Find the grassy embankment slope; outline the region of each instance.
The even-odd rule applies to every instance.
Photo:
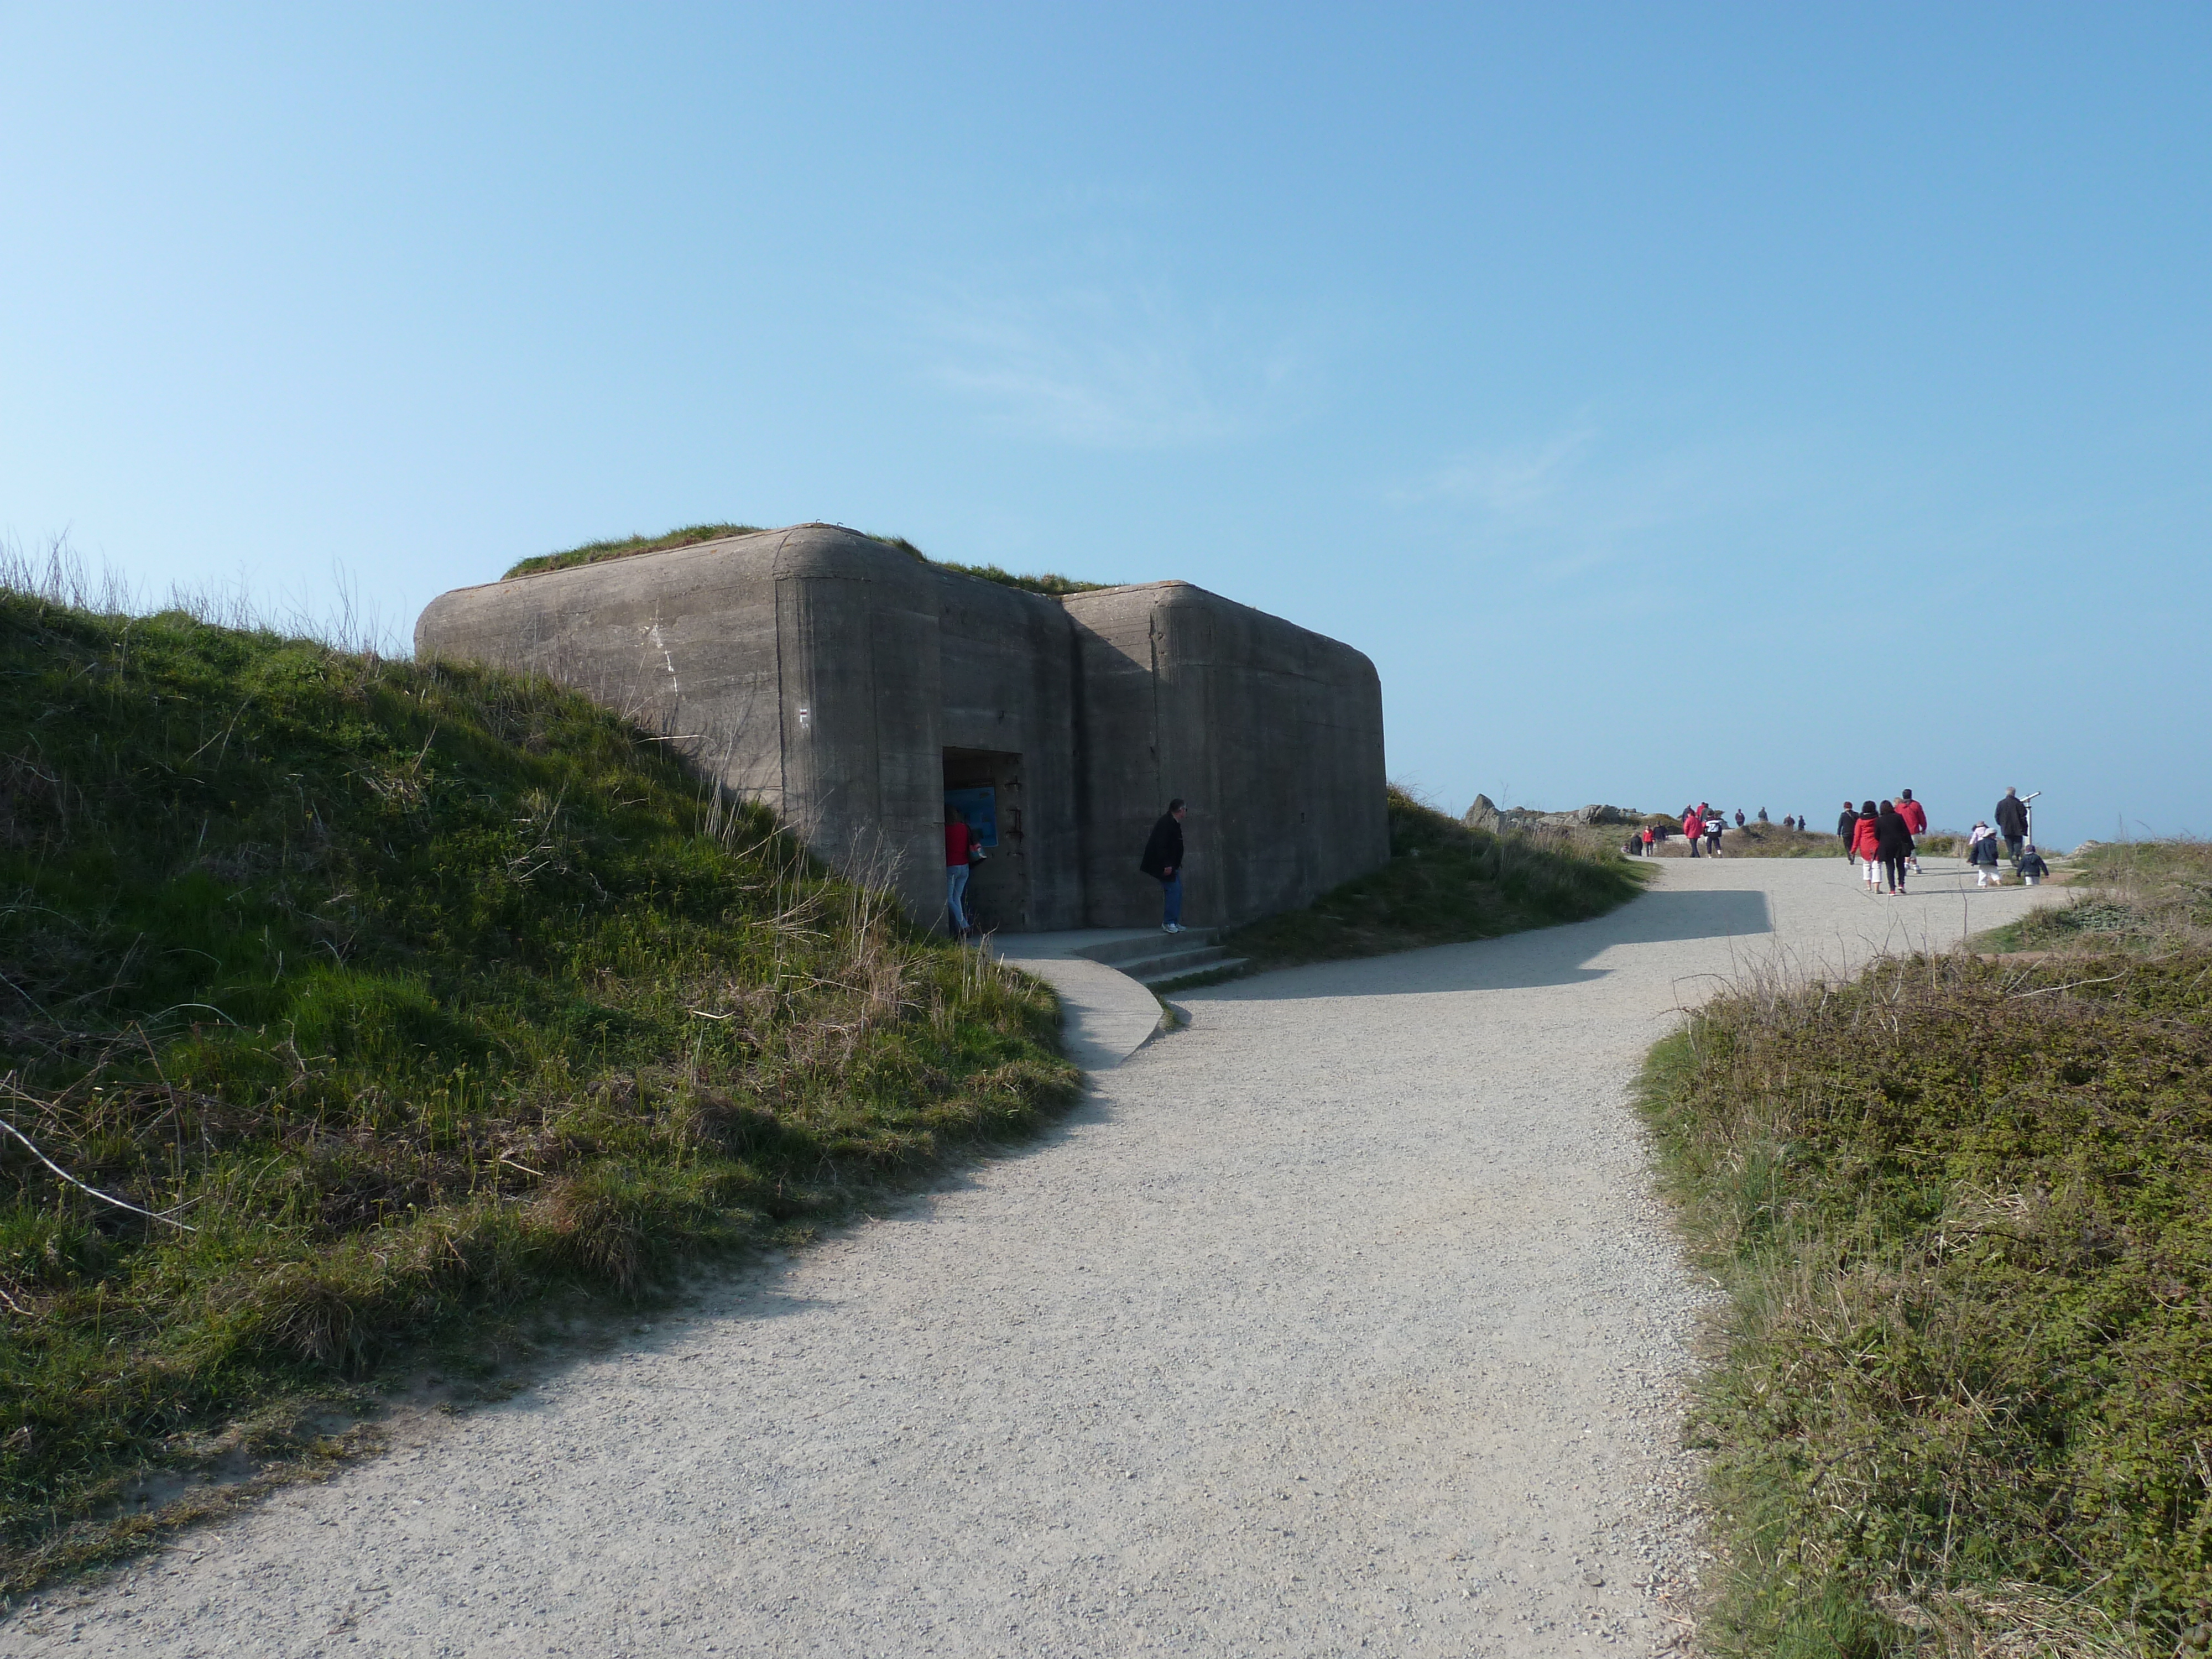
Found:
[[[2173,1653],[2212,1644],[2212,847],[2167,843],[2085,849],[2075,900],[2003,931],[2034,958],[1967,954],[1884,961],[1843,987],[1753,987],[1708,1006],[1652,1055],[1644,1097],[1695,1252],[1729,1291],[1721,1357],[1703,1386],[1700,1433],[1715,1446],[1715,1500],[1731,1570],[1708,1639],[1721,1652],[1768,1655]]]
[[[1231,953],[1249,958],[1247,972],[1488,938],[1600,915],[1641,892],[1645,869],[1610,849],[1592,850],[1565,833],[1513,833],[1502,836],[1472,829],[1393,787],[1389,794],[1390,860],[1385,866],[1336,888],[1304,909],[1270,917],[1235,931],[1222,941]]]
[[[544,571],[571,568],[760,532],[763,526],[719,523],[682,527],[654,537],[637,536],[595,542],[556,553],[524,558],[504,573],[503,580]],[[973,565],[931,558],[904,537],[889,537],[861,532],[924,563],[1049,596],[1097,591],[1109,586],[1053,574],[1017,574],[994,564]]]
[[[149,1500],[196,1468],[315,1455],[318,1401],[351,1400],[424,1342],[511,1340],[565,1301],[637,1295],[688,1258],[793,1236],[954,1149],[1023,1132],[1073,1091],[1048,992],[908,929],[876,895],[827,877],[761,811],[715,804],[662,751],[574,695],[489,673],[380,660],[167,615],[131,621],[0,592],[0,1589],[16,1588],[210,1506],[206,1492]]]

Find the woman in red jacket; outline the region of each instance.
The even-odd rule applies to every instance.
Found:
[[[1865,881],[1870,891],[1878,893],[1881,868],[1878,814],[1875,802],[1869,799],[1863,803],[1855,824],[1850,842],[1853,855],[1863,861]]]
[[[1703,808],[1692,806],[1686,809],[1682,820],[1682,832],[1688,840],[1690,847],[1690,857],[1696,858],[1699,856],[1699,845],[1703,837],[1705,813]]]

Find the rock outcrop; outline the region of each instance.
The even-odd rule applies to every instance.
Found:
[[[1564,829],[1641,823],[1644,815],[1634,809],[1624,809],[1605,805],[1591,805],[1571,811],[1547,812],[1525,808],[1500,809],[1486,794],[1478,794],[1462,820],[1468,827],[1498,832],[1547,828]]]

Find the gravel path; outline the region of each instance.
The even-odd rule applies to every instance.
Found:
[[[1698,1559],[1677,1401],[1698,1297],[1656,1206],[1623,1089],[1676,1006],[1777,949],[1832,965],[2010,919],[2043,893],[1965,894],[1947,873],[1904,901],[1865,898],[1835,860],[1668,862],[1654,892],[1600,921],[1495,941],[1271,975],[1189,995],[1194,1025],[1138,1052],[1053,1134],[886,1217],[724,1284],[614,1352],[569,1364],[510,1403],[407,1426],[392,1454],[269,1503],[94,1584],[51,1595],[0,1626],[0,1650],[224,1655],[1548,1655],[1660,1650],[1677,1637]]]

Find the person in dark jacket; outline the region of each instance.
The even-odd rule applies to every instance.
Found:
[[[1185,802],[1179,798],[1170,800],[1166,812],[1154,823],[1140,860],[1140,872],[1161,882],[1164,901],[1163,931],[1172,935],[1182,931],[1180,923],[1182,890],[1182,874],[1184,855],[1182,824],[1186,811]]]
[[[2026,885],[2033,886],[2051,874],[2048,865],[2033,844],[2029,843],[2024,846],[2019,865],[2019,871]]]
[[[2018,799],[2015,787],[2008,787],[2003,798],[1997,803],[1993,815],[1996,828],[2004,839],[2007,854],[2017,868],[2028,829],[2028,814],[2026,804]]]
[[[1846,860],[1852,860],[1855,853],[1854,842],[1857,823],[1861,815],[1859,810],[1847,799],[1838,822],[1837,833],[1843,844],[1843,854]]]
[[[1967,858],[1969,864],[1977,871],[1977,888],[1982,888],[2001,884],[1998,874],[1998,836],[1986,822],[1978,821],[1970,834]]]
[[[1877,852],[1890,895],[1901,895],[1905,890],[1904,882],[1906,860],[1912,855],[1914,842],[1906,821],[1891,800],[1881,801],[1876,821]]]

